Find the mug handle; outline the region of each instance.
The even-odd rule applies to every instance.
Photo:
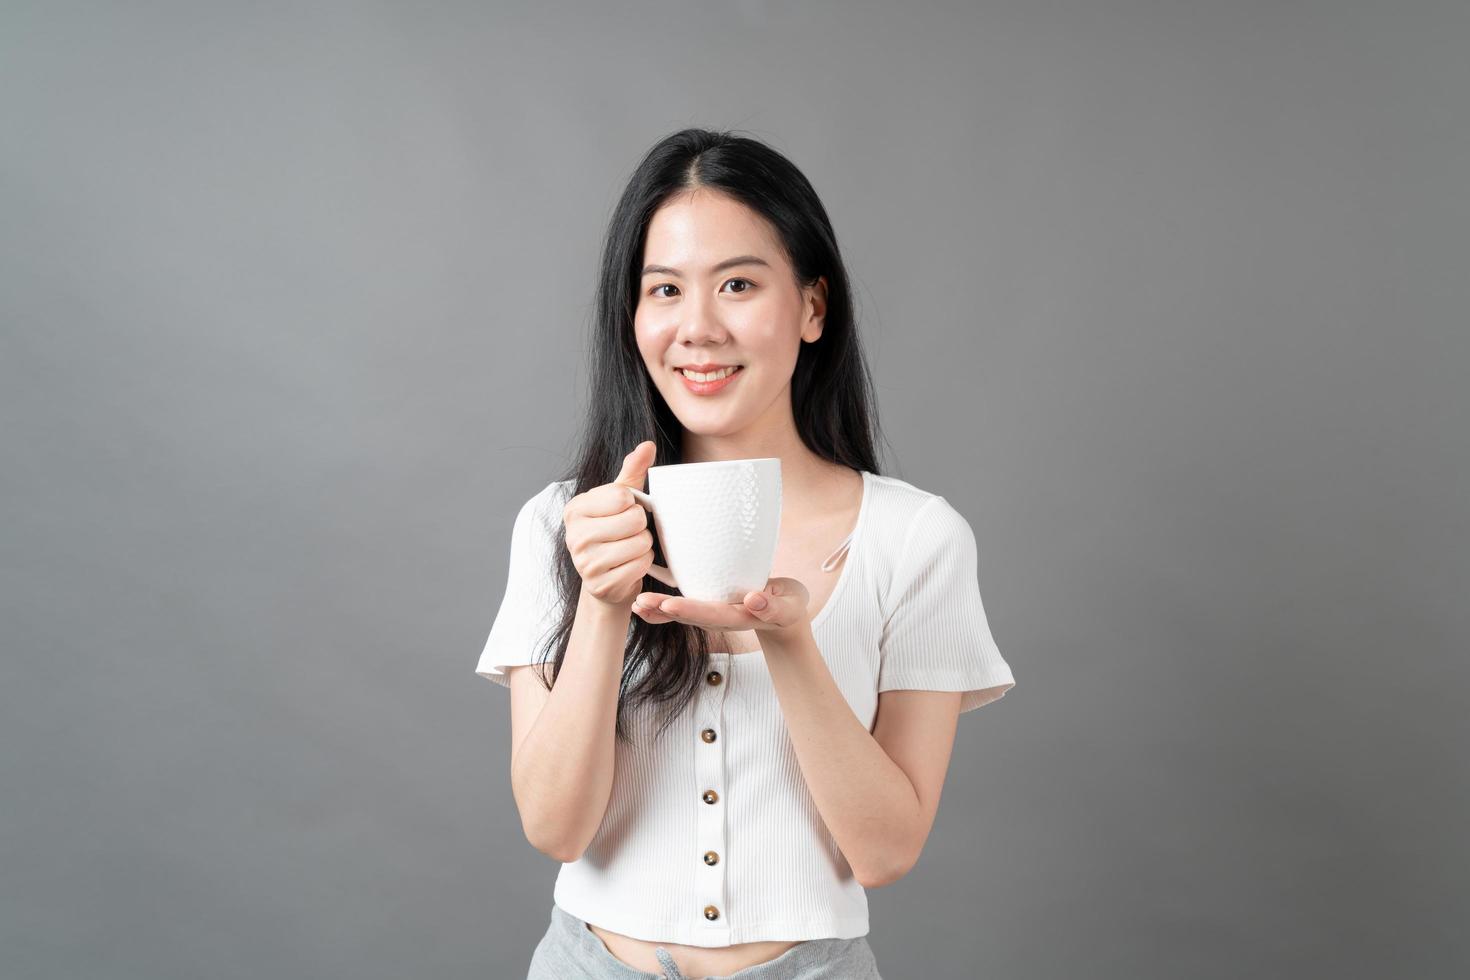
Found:
[[[669,568],[653,563],[647,573],[664,584],[674,588],[679,588]],[[647,511],[651,514],[656,513],[653,498],[643,491],[633,488],[629,488],[634,496],[636,501]]]

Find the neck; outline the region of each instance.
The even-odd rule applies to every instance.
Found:
[[[810,450],[798,435],[790,401],[789,385],[758,420],[737,432],[712,434],[683,431],[681,461],[687,463],[773,457],[781,460],[781,476],[784,502],[790,505],[790,514],[799,518],[828,509],[823,502],[840,497],[844,482],[851,478],[849,468],[829,461]]]
[[[685,463],[774,457],[780,459],[783,496],[791,516],[799,517],[806,512],[820,512],[829,508],[823,502],[839,497],[849,473],[848,467],[830,461],[814,453],[801,440],[792,426],[780,434],[744,432],[730,436],[696,435],[685,430],[684,449],[680,461]]]

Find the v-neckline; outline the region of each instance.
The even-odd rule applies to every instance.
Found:
[[[849,547],[853,537],[853,532],[849,532],[848,536],[842,542],[822,563],[820,567],[822,571],[831,571],[836,565],[837,560]]]
[[[853,545],[860,543],[860,536],[868,514],[872,492],[871,481],[873,474],[860,469],[863,485],[863,489],[858,515],[851,531],[822,564],[824,569],[846,549],[847,557],[838,578],[822,607],[810,623],[813,632],[824,621],[841,596],[850,576],[850,570],[854,562]],[[726,650],[711,650],[710,655],[728,657],[733,664],[737,657],[763,653],[758,646],[755,650],[734,652]]]
[[[842,567],[838,579],[823,605],[811,622],[813,630],[822,623],[841,596],[850,576],[850,571],[854,563],[853,546],[857,543],[870,507],[870,499],[872,495],[870,475],[867,471],[860,471],[863,487],[858,515],[853,528],[843,541],[823,563],[822,567],[826,571],[829,563],[835,563],[835,559],[845,550],[847,554],[847,558]]]

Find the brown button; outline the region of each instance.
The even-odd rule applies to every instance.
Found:
[[[712,790],[706,790],[702,795],[703,801],[709,804],[713,804],[717,802],[719,798],[717,793]]]
[[[717,852],[713,851],[707,851],[704,855],[704,862],[708,865],[712,866],[718,863],[719,859]]]
[[[721,684],[722,678],[722,674],[718,671],[711,670],[707,675],[706,679],[708,684],[712,685],[712,686]]]
[[[701,736],[704,742],[711,743],[715,741],[717,736],[715,730],[708,728],[702,731]]]
[[[705,906],[704,913],[705,917],[710,920],[716,920],[719,916],[719,910],[713,905]]]

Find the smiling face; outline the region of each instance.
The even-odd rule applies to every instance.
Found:
[[[634,327],[640,353],[656,387],[686,430],[686,456],[719,457],[713,443],[734,437],[733,453],[752,452],[751,446],[778,446],[796,436],[790,400],[790,382],[802,343],[820,338],[825,310],[825,277],[815,287],[800,287],[776,232],[760,214],[723,193],[702,188],[670,198],[652,217],[647,233]],[[676,368],[691,366],[736,366],[736,373],[726,380],[688,381]],[[701,436],[708,444],[700,451]]]

